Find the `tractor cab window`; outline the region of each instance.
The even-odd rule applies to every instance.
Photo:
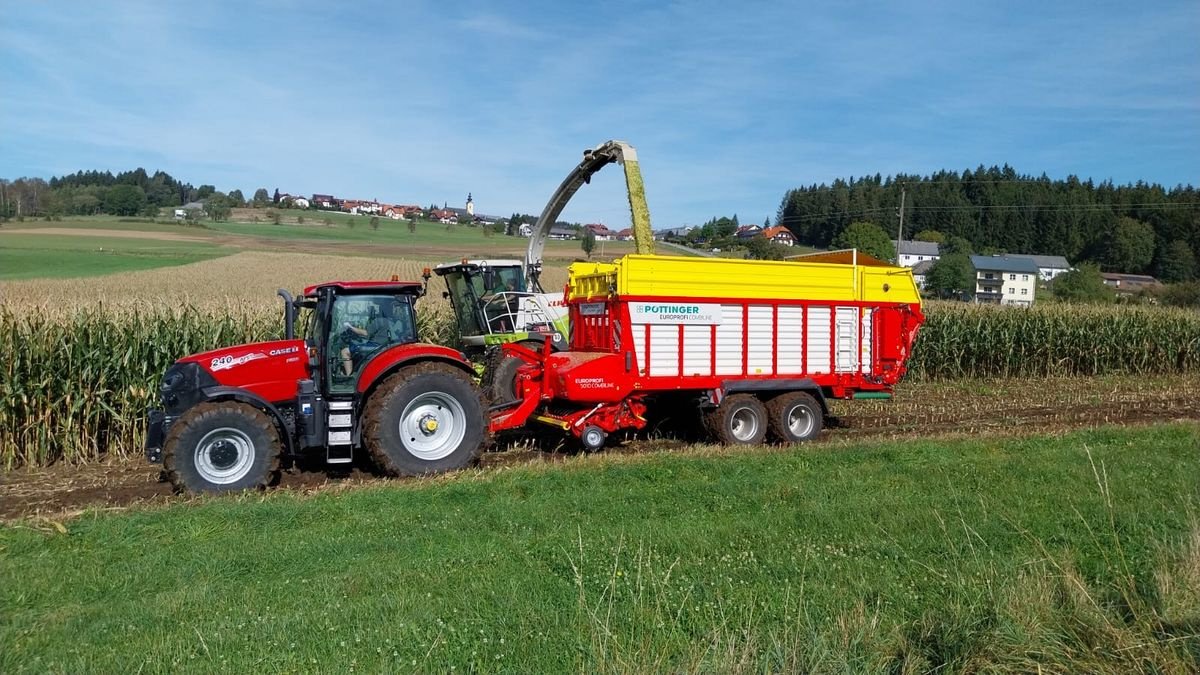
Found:
[[[410,296],[401,295],[340,295],[335,298],[330,315],[329,343],[328,347],[332,390],[352,390],[358,373],[370,359],[392,345],[416,342],[415,318]]]

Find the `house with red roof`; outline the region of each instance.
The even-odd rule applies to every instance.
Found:
[[[594,223],[585,225],[585,229],[592,232],[596,240],[612,240],[617,235],[603,224]]]
[[[761,231],[761,235],[774,243],[790,246],[794,246],[796,242],[795,236],[784,226],[774,226]]]

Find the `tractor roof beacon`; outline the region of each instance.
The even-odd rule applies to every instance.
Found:
[[[389,475],[424,475],[467,466],[478,459],[485,436],[484,413],[472,379],[473,369],[462,352],[418,341],[414,304],[424,295],[430,274],[427,269],[424,282],[384,281],[334,281],[305,288],[298,299],[280,289],[284,304],[283,339],[226,347],[181,358],[166,370],[160,388],[160,408],[149,412],[146,448],[147,460],[163,463],[166,476],[182,491],[215,492],[261,487],[275,482],[283,465],[305,458],[339,466],[367,456]],[[296,335],[297,318],[303,319],[302,338]]]

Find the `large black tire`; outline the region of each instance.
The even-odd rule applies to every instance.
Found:
[[[517,400],[516,386],[516,377],[518,369],[526,363],[521,359],[511,356],[501,358],[492,375],[489,392],[492,405],[498,405],[512,402]]]
[[[363,440],[372,458],[382,472],[395,476],[418,476],[455,470],[474,464],[481,453],[486,435],[485,418],[479,396],[466,373],[446,364],[425,363],[404,368],[381,383],[367,402],[364,417]]]
[[[769,430],[773,439],[782,443],[797,443],[814,439],[821,434],[823,426],[823,410],[817,399],[808,393],[796,391],[782,394],[770,400],[767,405]]]
[[[764,441],[768,425],[766,408],[760,400],[751,394],[742,393],[728,396],[713,410],[705,414],[704,423],[712,437],[720,443],[732,445],[758,445]]]
[[[263,488],[278,481],[280,469],[281,441],[277,427],[266,413],[250,405],[234,401],[222,401],[195,405],[172,424],[164,442],[164,472],[172,484],[180,491],[216,493]]]

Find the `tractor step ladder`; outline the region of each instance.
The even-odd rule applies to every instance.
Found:
[[[342,464],[351,463],[353,458],[352,434],[353,426],[353,401],[329,401],[328,405],[327,436],[327,463],[334,464]]]

